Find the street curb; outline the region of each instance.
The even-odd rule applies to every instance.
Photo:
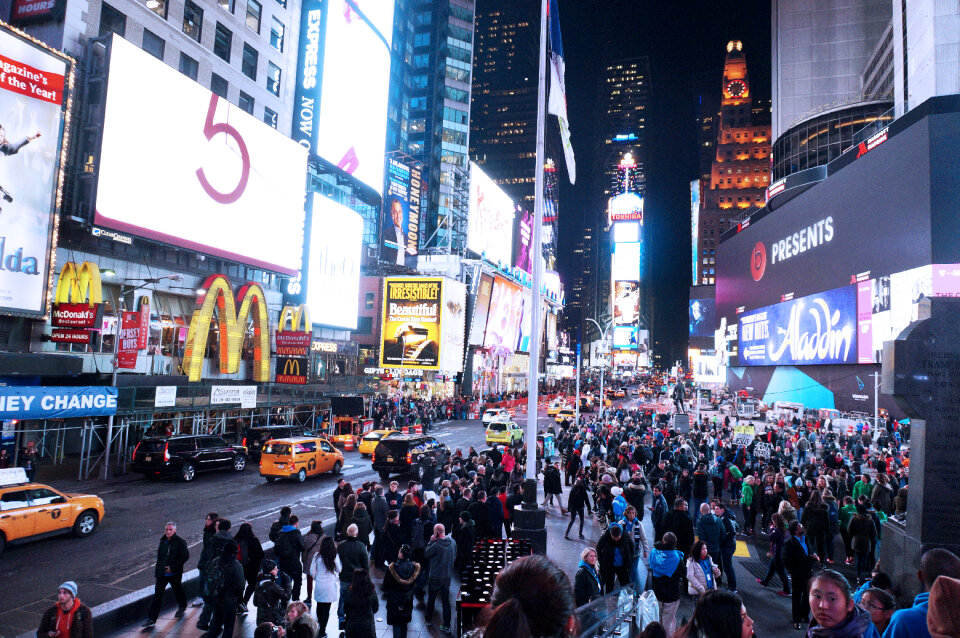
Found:
[[[154,592],[154,586],[150,586],[130,592],[118,598],[96,606],[91,609],[94,622],[94,635],[103,635],[117,631],[146,618]],[[188,601],[200,596],[199,570],[195,568],[183,574],[182,585]],[[160,611],[173,607],[176,603],[172,588],[166,588]],[[262,544],[266,558],[273,558],[272,551],[275,543],[268,540]],[[20,634],[15,638],[36,638],[36,630]],[[336,524],[336,519],[322,520],[322,525]],[[310,525],[300,528],[301,533],[306,534],[310,529]]]

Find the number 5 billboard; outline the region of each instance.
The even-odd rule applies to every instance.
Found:
[[[94,224],[273,271],[295,275],[301,267],[307,151],[298,144],[116,35],[112,39]]]

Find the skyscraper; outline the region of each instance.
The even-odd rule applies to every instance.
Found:
[[[723,77],[719,119],[716,129],[716,150],[707,185],[701,184],[702,192],[697,244],[700,274],[699,284],[713,284],[715,279],[715,265],[716,247],[723,232],[734,225],[737,214],[746,209],[763,206],[769,180],[770,128],[768,110],[755,107],[741,41],[731,41],[727,43]]]
[[[395,15],[387,149],[422,165],[425,192],[420,241],[422,251],[461,254],[465,252],[466,234],[469,120],[474,31],[474,0],[398,0]]]
[[[628,59],[614,60],[605,65],[601,82],[600,95],[605,116],[602,133],[603,185],[605,197],[624,192],[644,193],[647,165],[646,113],[649,103],[649,61],[646,56]],[[620,170],[621,162],[628,153],[634,165],[628,171]]]

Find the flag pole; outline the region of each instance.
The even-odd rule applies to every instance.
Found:
[[[529,353],[527,425],[525,435],[527,446],[526,469],[526,479],[536,479],[536,462],[538,415],[539,365],[541,342],[541,289],[543,200],[544,192],[544,145],[546,118],[547,21],[548,0],[541,0],[539,56],[539,75],[537,105],[537,110],[534,224],[532,236],[531,285],[531,337]]]

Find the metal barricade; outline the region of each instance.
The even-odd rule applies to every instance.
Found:
[[[579,638],[608,638],[618,636],[625,636],[629,638],[639,633],[642,628],[638,627],[638,618],[640,601],[633,586],[627,585],[581,607],[576,611],[580,628]]]

